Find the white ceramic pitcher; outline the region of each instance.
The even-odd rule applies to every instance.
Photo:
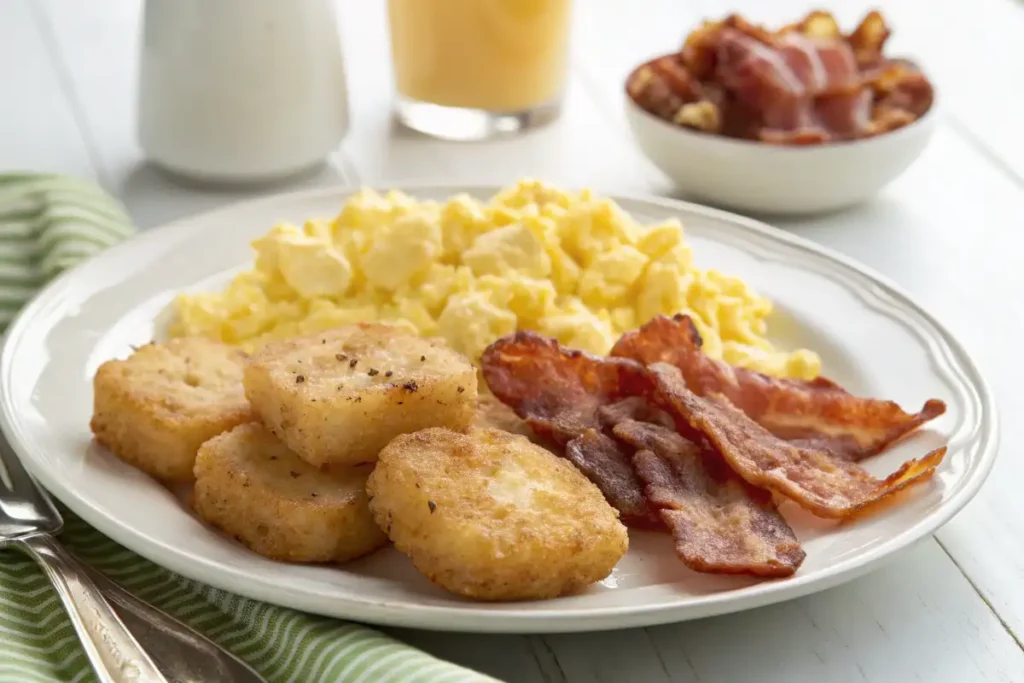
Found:
[[[321,163],[340,143],[348,129],[348,105],[344,66],[332,0],[145,0],[138,108],[138,133],[141,146],[150,161],[180,175],[199,180],[221,182],[266,182],[290,176]]]

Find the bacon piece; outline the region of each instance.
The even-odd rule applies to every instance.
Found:
[[[702,341],[692,321],[682,314],[671,318],[659,315],[634,332],[626,333],[611,350],[612,356],[632,359],[646,365],[662,362],[680,368],[690,390],[701,397],[722,394],[734,405],[777,437],[845,459],[855,461],[878,453],[898,439],[945,412],[945,403],[936,399],[929,399],[918,413],[908,414],[894,402],[854,396],[829,380],[820,377],[810,381],[774,378],[745,368],[735,368],[707,356],[701,350]]]
[[[646,485],[645,492],[648,499],[658,512],[675,539],[676,552],[687,567],[700,572],[739,574],[779,577],[792,575],[806,557],[792,529],[778,511],[770,492],[749,485],[736,476],[716,452],[698,445],[663,426],[630,420],[617,423],[613,430],[616,437],[639,450],[632,460],[637,472]]]
[[[695,78],[690,73],[682,64],[678,55],[673,55],[653,60],[649,65],[652,70],[666,87],[683,102],[696,102],[704,98],[701,83]]]
[[[642,108],[658,117],[668,120],[673,120],[685,105],[703,100],[702,86],[681,63],[677,55],[668,55],[651,61],[639,67],[628,77],[626,85],[627,94]]]
[[[786,33],[777,40],[777,51],[787,67],[798,79],[802,84],[805,91],[812,92],[817,92],[825,89],[829,80],[829,76],[815,46],[811,40],[797,33]]]
[[[911,60],[897,59],[884,59],[865,72],[865,80],[874,94],[869,134],[876,135],[891,131],[914,122],[929,111],[934,102],[934,90],[929,80]]]
[[[796,32],[811,37],[829,39],[838,39],[842,37],[842,33],[837,21],[831,13],[821,10],[812,10],[800,21],[795,24],[791,24],[782,28],[781,33]]]
[[[643,483],[639,478],[633,466],[632,453],[607,435],[594,429],[588,429],[569,441],[565,448],[565,457],[601,490],[609,504],[618,510],[623,523],[637,528],[656,529],[663,527],[661,522],[645,497]]]
[[[931,108],[934,98],[934,91],[930,82],[924,74],[918,71],[903,71],[898,82],[883,98],[878,101],[877,106],[884,109],[900,110],[909,113],[913,119],[921,117]]]
[[[761,123],[766,128],[790,131],[808,127],[811,123],[806,99],[807,91],[805,86],[792,70],[777,50],[735,29],[723,27],[718,34],[716,54],[718,80],[743,104],[760,113]]]
[[[588,429],[601,427],[597,409],[627,397],[641,395],[649,382],[638,363],[624,358],[600,358],[582,351],[564,348],[556,341],[528,331],[521,331],[491,344],[481,356],[481,367],[485,381],[495,396],[510,407],[536,430],[562,446]]]
[[[884,45],[890,36],[891,31],[880,13],[876,9],[868,12],[854,31],[846,37],[846,41],[851,47],[855,54],[858,65],[863,68],[869,67],[881,62]]]
[[[673,421],[670,415],[664,411],[652,405],[646,398],[639,396],[632,396],[602,407],[598,409],[598,416],[602,424],[607,428],[611,428],[620,423],[627,421],[633,421],[649,423],[669,428],[673,428]]]
[[[815,118],[820,122],[820,126],[839,138],[854,138],[862,135],[871,128],[872,108],[872,92],[867,89],[855,89],[826,94],[815,99],[814,106]]]
[[[706,438],[735,472],[750,484],[770,489],[790,499],[817,516],[828,518],[849,518],[906,487],[929,478],[945,455],[946,447],[932,451],[920,460],[910,460],[884,480],[876,479],[855,463],[834,458],[830,452],[819,448],[803,447],[780,439],[755,422],[722,395],[712,393],[703,398],[690,391],[679,368],[665,363],[654,363],[647,368],[656,382],[662,406],[672,414],[680,433],[697,438]]]
[[[853,50],[841,40],[809,37],[797,32],[784,33],[765,42],[733,28],[722,28],[717,35],[717,76],[739,101],[760,113],[761,130],[758,137],[764,141],[789,144],[821,142],[829,139],[862,136],[869,128],[871,109],[871,94],[863,87]]]
[[[631,456],[614,440],[603,433],[599,410],[630,396],[638,396],[650,391],[650,381],[640,365],[627,359],[599,358],[578,350],[565,349],[555,341],[530,332],[520,331],[489,346],[481,356],[481,367],[485,381],[493,394],[527,422],[534,431],[564,448],[565,457],[575,464],[602,492],[610,503],[619,510],[624,523],[645,528],[656,528],[662,525],[643,497],[643,486],[632,467]]]
[[[783,34],[775,40],[775,48],[788,68],[804,86],[804,94],[813,96],[825,93],[859,88],[860,78],[854,54],[848,45],[839,41],[810,37],[794,32]]]

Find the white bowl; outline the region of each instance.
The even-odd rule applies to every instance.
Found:
[[[912,124],[888,133],[855,141],[803,146],[781,146],[708,134],[667,122],[642,109],[627,94],[625,98],[627,116],[634,138],[646,156],[686,193],[706,203],[757,213],[804,214],[832,211],[853,205],[871,197],[906,170],[925,148],[935,127],[936,107],[934,103],[926,114]]]

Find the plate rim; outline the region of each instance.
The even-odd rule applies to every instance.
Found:
[[[61,274],[39,291],[12,321],[4,335],[0,367],[0,430],[31,473],[59,500],[82,519],[123,546],[165,569],[238,595],[307,612],[388,626],[421,628],[438,631],[509,633],[543,633],[596,631],[662,624],[742,611],[797,598],[844,583],[869,572],[902,551],[925,540],[962,510],[977,494],[989,476],[999,451],[999,415],[992,389],[962,343],[943,322],[904,289],[879,272],[828,247],[753,218],[691,202],[666,197],[592,189],[594,193],[617,202],[652,205],[665,212],[697,215],[726,223],[844,267],[883,288],[890,297],[919,315],[938,332],[939,340],[954,354],[978,398],[980,430],[961,448],[984,442],[970,477],[951,498],[930,514],[866,553],[829,566],[803,580],[798,576],[779,581],[765,581],[737,595],[729,590],[696,603],[685,599],[653,604],[603,607],[582,615],[572,608],[533,611],[520,609],[525,603],[510,603],[512,610],[490,611],[473,602],[465,606],[397,604],[352,596],[341,605],[359,613],[344,615],[340,609],[328,610],[310,594],[275,585],[276,592],[260,591],[264,583],[239,583],[230,571],[146,535],[85,503],[71,488],[40,466],[20,439],[20,430],[7,378],[18,338],[28,330],[41,307],[91,262],[128,253],[138,245],[166,238],[171,232],[180,232],[182,242],[191,239],[200,225],[241,209],[258,210],[261,204],[313,201],[337,197],[339,202],[364,188],[383,193],[394,189],[414,196],[418,193],[492,195],[506,186],[487,184],[397,183],[390,185],[337,185],[272,194],[238,201],[146,229]]]

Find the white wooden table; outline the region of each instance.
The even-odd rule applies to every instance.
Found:
[[[1016,450],[1024,437],[1021,348],[1024,337],[1024,133],[1024,5],[1017,0],[892,0],[884,9],[897,28],[892,47],[919,56],[937,83],[943,115],[939,131],[923,158],[875,201],[840,215],[779,223],[784,228],[837,249],[876,268],[908,289],[952,326],[974,354],[997,394],[1003,419],[1002,454],[989,481],[974,503],[938,533],[867,577],[814,596],[745,613],[671,626],[595,634],[518,637],[400,632],[396,635],[439,655],[514,682],[744,682],[1024,681],[1024,465]],[[290,187],[344,183],[395,184],[412,181],[506,183],[526,174],[561,184],[624,192],[673,193],[669,184],[631,145],[621,111],[622,82],[629,68],[646,56],[672,49],[698,18],[735,9],[764,20],[781,21],[809,8],[801,2],[744,0],[578,0],[572,81],[563,118],[551,127],[519,139],[476,145],[441,143],[394,130],[388,114],[392,89],[383,0],[341,0],[341,27],[350,80],[354,127],[327,169]],[[134,139],[134,106],[140,0],[1,0],[0,15],[0,170],[50,170],[93,178],[122,198],[140,226],[148,227],[255,194],[182,188],[145,165]],[[858,0],[837,5],[844,22],[853,22],[865,8]]]

